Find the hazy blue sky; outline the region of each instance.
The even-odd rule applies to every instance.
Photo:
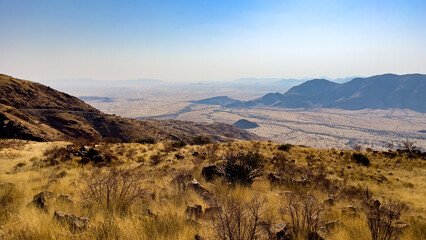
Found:
[[[426,73],[426,0],[340,0],[282,1],[202,0],[139,1],[77,0],[0,0],[0,72],[18,77],[33,80],[75,78],[90,78],[103,80],[153,78],[169,81],[202,81],[236,79],[242,77],[258,77],[293,78],[326,76],[334,78],[357,75],[366,76],[390,72],[400,74],[417,72]]]

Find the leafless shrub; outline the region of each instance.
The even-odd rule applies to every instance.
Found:
[[[248,202],[240,202],[233,198],[227,198],[223,204],[223,211],[217,211],[215,215],[212,219],[212,224],[216,235],[216,239],[225,240],[249,240],[260,239],[260,225],[261,218],[264,213],[264,201],[256,198]]]
[[[126,213],[130,206],[139,200],[143,199],[147,194],[147,190],[140,187],[140,183],[143,178],[142,173],[136,169],[124,169],[110,168],[106,170],[99,168],[88,174],[81,175],[81,179],[84,185],[81,189],[81,198],[87,205],[92,206],[96,205],[108,211]]]
[[[310,233],[317,233],[321,226],[322,222],[323,207],[313,195],[307,194],[291,194],[287,202],[283,205],[281,209],[281,213],[290,220],[291,225],[293,234],[295,238],[306,238],[310,235],[314,236],[315,234]]]
[[[160,153],[159,153],[152,155],[150,158],[151,161],[153,166],[155,166],[159,164],[164,160],[164,156]]]
[[[366,208],[367,222],[371,232],[372,240],[393,240],[397,238],[401,231],[396,225],[396,221],[400,219],[402,211],[407,207],[404,203],[390,201],[382,204],[376,200],[366,204]]]

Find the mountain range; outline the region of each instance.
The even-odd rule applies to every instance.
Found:
[[[314,79],[293,87],[283,94],[281,93],[269,93],[260,98],[248,101],[242,102],[228,97],[225,102],[232,102],[222,106],[239,108],[258,107],[264,106],[286,108],[333,108],[349,110],[374,109],[407,109],[419,112],[426,113],[426,81],[426,75],[418,74],[397,75],[393,74],[384,74],[365,78],[355,78],[350,81],[341,84],[323,79]],[[211,99],[198,100],[199,103],[206,102],[211,102]]]
[[[225,141],[234,139],[245,140],[257,140],[261,138],[254,134],[249,133],[232,125],[217,123],[212,124],[170,120],[136,120],[103,113],[79,99],[41,84],[29,81],[14,78],[0,73],[0,138],[14,138],[41,141],[70,140],[82,138],[89,140],[97,140],[108,137],[117,138],[124,142],[132,142],[147,137],[151,137],[157,140],[177,140],[190,141],[194,135],[208,135],[218,141]]]

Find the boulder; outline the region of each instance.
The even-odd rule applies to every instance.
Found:
[[[51,192],[47,191],[44,191],[39,193],[35,195],[34,195],[33,199],[31,203],[39,208],[43,209],[47,209],[48,205],[49,205],[48,203],[54,196],[55,195]]]
[[[86,229],[90,223],[90,220],[86,217],[78,217],[73,214],[69,214],[57,211],[56,212],[55,210],[53,218],[63,223],[68,224],[72,231],[80,231]]]
[[[66,203],[73,203],[73,199],[71,195],[65,194],[61,194],[57,197],[57,201],[58,201]]]
[[[197,218],[201,217],[203,213],[202,210],[202,206],[200,205],[195,205],[193,206],[188,206],[185,211],[185,215],[187,218],[191,218],[193,217]]]
[[[210,218],[211,218],[218,214],[222,212],[222,207],[218,206],[213,206],[215,207],[209,207],[205,208],[203,217],[207,219]]]

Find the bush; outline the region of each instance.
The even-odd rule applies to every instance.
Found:
[[[147,136],[143,137],[138,140],[137,139],[137,143],[146,144],[155,144],[156,142],[156,140],[152,137]]]
[[[258,239],[260,227],[261,218],[264,212],[264,202],[256,198],[249,202],[240,202],[232,198],[230,198],[225,200],[222,211],[217,211],[212,219],[214,231],[217,239],[226,240],[251,240]]]
[[[322,225],[323,211],[323,207],[313,195],[308,194],[304,194],[300,195],[292,194],[288,200],[281,209],[281,213],[289,219],[292,227],[292,231],[295,239],[318,239],[315,237],[311,238],[311,236],[316,236],[316,234],[320,229]]]
[[[292,145],[290,144],[283,144],[278,146],[278,150],[285,151],[289,151],[292,147]]]
[[[164,156],[160,153],[159,153],[152,155],[150,158],[152,162],[152,165],[155,166],[159,164],[164,160]]]
[[[187,144],[187,143],[181,140],[176,140],[178,141],[173,141],[172,143],[172,147],[177,148],[181,148],[186,146]]]
[[[191,138],[191,140],[192,144],[195,145],[204,145],[212,143],[212,139],[208,136],[200,135],[198,135]]]
[[[229,182],[234,184],[237,183],[244,185],[248,185],[252,184],[254,180],[262,175],[263,165],[263,157],[258,153],[249,152],[247,153],[239,152],[235,154],[235,153],[231,151],[224,155],[222,163],[222,167],[224,171],[226,180]]]
[[[354,153],[353,155],[353,159],[359,164],[361,164],[365,166],[369,166],[370,165],[370,161],[369,158],[364,155],[360,153]]]
[[[397,236],[401,233],[401,229],[396,226],[396,221],[400,219],[402,212],[407,206],[399,202],[390,202],[383,204],[376,200],[377,201],[372,202],[367,205],[366,213],[368,221],[367,222],[371,232],[372,240],[388,240],[397,239]]]
[[[109,168],[108,170],[96,169],[89,174],[80,176],[84,186],[81,190],[81,196],[83,201],[90,206],[97,206],[111,212],[127,213],[128,209],[136,202],[143,199],[148,194],[147,190],[140,187],[140,184],[143,178],[141,172],[135,169],[123,169]]]

